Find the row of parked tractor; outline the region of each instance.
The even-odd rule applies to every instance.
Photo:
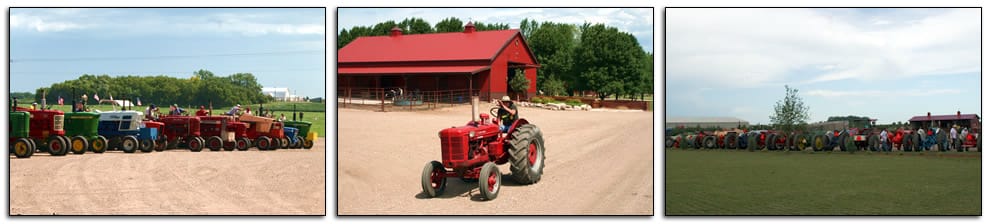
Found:
[[[70,152],[74,154],[83,154],[87,152],[102,153],[108,150],[120,150],[126,153],[162,151],[170,149],[187,149],[197,153],[207,148],[213,151],[247,150],[255,146],[259,150],[294,149],[310,149],[317,138],[317,133],[310,131],[311,122],[303,121],[278,121],[272,118],[244,114],[240,116],[214,115],[202,116],[188,116],[180,115],[162,116],[155,119],[147,119],[141,111],[75,112],[44,109],[36,109],[14,106],[10,112],[9,129],[10,153],[19,158],[29,158],[36,152],[46,152],[53,156],[63,156]]]
[[[786,132],[771,130],[756,130],[752,131],[742,130],[701,131],[688,133],[672,134],[671,129],[666,130],[665,146],[669,148],[702,149],[794,150],[833,151],[833,150],[846,151],[869,150],[873,151],[882,150],[915,151],[943,151],[951,148],[959,151],[977,148],[981,140],[977,134],[969,133],[959,137],[959,141],[949,142],[949,130],[940,128],[913,130],[898,128],[894,130],[887,130],[886,145],[881,142],[880,131],[874,129],[852,128],[851,129],[824,131],[802,131]]]

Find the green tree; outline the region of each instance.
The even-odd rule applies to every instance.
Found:
[[[515,74],[513,78],[508,83],[512,91],[516,92],[519,95],[527,96],[527,91],[530,86],[530,82],[525,75],[523,69],[515,69]]]
[[[776,103],[774,108],[775,112],[770,117],[773,126],[778,128],[783,131],[788,132],[795,130],[803,130],[806,125],[809,114],[808,112],[809,108],[798,94],[798,90],[785,85],[785,89],[786,93],[784,98],[780,100]]]
[[[639,73],[643,70],[641,62],[643,51],[633,36],[625,32],[621,32],[615,28],[599,24],[593,25],[584,24],[581,28],[580,45],[576,49],[575,72],[581,75],[586,88],[596,91],[601,100],[614,94],[618,99],[620,95],[628,93],[627,87],[632,86],[626,83],[638,83]]]
[[[435,33],[456,32],[462,32],[464,29],[463,22],[457,18],[453,17],[448,17],[450,18],[446,18],[435,24]]]
[[[551,77],[544,82],[539,85],[543,90],[545,95],[553,96],[557,96],[562,95],[566,93],[565,82],[555,77]]]
[[[428,22],[420,18],[408,18],[399,23],[399,27],[400,27],[404,30],[403,33],[406,34],[423,34],[432,33],[435,31]]]

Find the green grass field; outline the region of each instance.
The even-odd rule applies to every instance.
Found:
[[[318,103],[303,103],[277,102],[276,103],[264,104],[265,109],[272,108],[278,116],[282,113],[290,120],[292,116],[291,109],[296,104],[299,111],[304,111],[304,121],[312,122],[312,130],[318,133],[320,138],[324,138],[326,134],[325,130],[326,120],[325,108],[326,104]],[[115,109],[109,105],[87,105],[93,109],[103,111],[111,111]],[[52,109],[64,111],[71,111],[71,105],[52,105]],[[213,113],[222,113],[227,111],[232,107],[225,107],[221,108],[213,108]],[[134,110],[145,111],[148,105],[134,106]],[[178,105],[190,111],[189,113],[194,115],[194,112],[199,108],[185,108],[185,105]],[[260,105],[240,105],[244,107],[250,106],[251,110],[257,110]],[[164,105],[161,109],[161,113],[167,113],[168,107]],[[30,107],[30,104],[20,104],[21,107]],[[122,110],[122,107],[116,107],[116,110]]]
[[[939,157],[934,152],[924,156],[874,153],[868,154],[785,152],[760,152],[709,150],[677,150],[665,150],[666,162],[665,197],[666,215],[981,215],[981,165],[981,154],[973,152],[960,154],[980,156],[972,158]]]

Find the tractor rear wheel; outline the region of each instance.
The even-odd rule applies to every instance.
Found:
[[[708,149],[715,149],[716,147],[716,140],[714,136],[705,136],[702,141],[702,144],[703,148]]]
[[[248,139],[244,138],[240,138],[236,140],[235,145],[237,150],[244,151],[248,150],[248,149],[250,146],[250,142]]]
[[[792,147],[794,149],[798,151],[804,151],[806,148],[808,143],[804,135],[805,134],[795,134],[793,138]]]
[[[106,138],[102,136],[97,136],[90,144],[91,150],[95,153],[105,153],[108,148],[108,142]]]
[[[422,189],[426,196],[430,197],[434,197],[440,195],[444,192],[447,182],[447,177],[443,177],[445,169],[441,163],[437,161],[431,161],[425,165],[423,170],[421,179],[422,181]]]
[[[47,140],[47,148],[49,152],[50,155],[55,156],[62,156],[66,154],[68,150],[68,143],[62,138],[58,136],[50,136]]]
[[[221,138],[217,136],[211,136],[206,143],[206,144],[210,150],[211,151],[219,151],[221,150],[223,146],[223,142]]]
[[[851,137],[848,133],[841,133],[840,136],[840,150],[843,151],[853,152],[857,151],[857,149],[854,143],[853,139],[852,135]]]
[[[155,146],[155,141],[151,140],[153,139],[146,138],[141,140],[140,141],[140,151],[146,153],[154,152],[153,151],[154,149],[156,145]]]
[[[15,142],[12,148],[13,150],[14,155],[18,158],[28,158],[32,156],[35,150],[35,148],[31,143],[29,139],[25,138],[18,138]]]
[[[545,164],[545,149],[542,135],[539,129],[533,124],[525,124],[515,129],[507,143],[507,149],[510,154],[509,159],[511,164],[510,168],[513,178],[522,184],[532,184],[538,182],[541,178]],[[484,175],[479,178],[483,179]]]
[[[272,142],[270,138],[266,136],[262,136],[257,139],[257,148],[262,151],[264,151],[270,149]]]
[[[730,149],[735,149],[737,148],[737,144],[738,138],[737,134],[730,132],[732,133],[727,133],[725,137],[725,148]]]
[[[822,151],[829,151],[833,150],[833,147],[831,146],[834,140],[835,140],[833,136],[826,134],[825,133],[823,140],[823,144]]]
[[[765,142],[767,150],[774,150],[776,149],[776,145],[774,144],[775,140],[776,137],[777,139],[777,134],[771,133],[772,134],[768,134],[766,138],[766,142]]]
[[[89,143],[87,139],[82,136],[75,136],[71,138],[71,145],[70,143],[71,148],[70,148],[73,154],[83,154],[87,151],[89,147]]]
[[[124,151],[126,153],[134,153],[137,149],[139,146],[139,142],[135,136],[126,136],[122,138],[120,145],[120,149]]]
[[[867,138],[868,144],[871,152],[872,151],[880,151],[881,149],[878,136],[874,134],[870,134]]]
[[[912,146],[913,151],[922,151],[922,147],[921,146],[922,144],[920,140],[920,136],[917,134],[912,134],[912,135],[908,137],[911,138]]]
[[[747,145],[747,149],[750,151],[752,151],[758,149],[758,143],[759,133],[755,133],[757,134],[747,134],[747,141],[748,141]]]
[[[821,135],[814,135],[812,139],[812,151],[822,151],[822,150],[824,147],[824,137]]]
[[[193,152],[201,152],[204,146],[204,142],[201,138],[197,137],[192,137],[194,138],[189,139],[188,144],[188,148]]]
[[[65,143],[64,145],[66,148],[65,154],[67,154],[70,150],[71,152],[71,139],[69,137],[65,136],[57,136],[62,139]]]
[[[481,169],[479,179],[479,188],[482,195],[488,200],[492,200],[496,198],[500,189],[501,178],[502,176],[496,165],[492,162],[486,162]]]

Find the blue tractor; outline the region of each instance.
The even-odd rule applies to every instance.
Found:
[[[104,136],[108,141],[109,149],[119,149],[127,153],[133,153],[138,149],[143,152],[148,153],[153,151],[158,134],[157,129],[145,127],[142,122],[143,113],[138,111],[112,111],[108,112],[100,112],[98,131],[99,135]]]
[[[298,149],[302,148],[304,142],[301,138],[297,138],[299,132],[299,128],[287,127],[283,129],[286,139],[282,139],[281,144],[283,144],[281,148],[288,149],[286,148]]]

